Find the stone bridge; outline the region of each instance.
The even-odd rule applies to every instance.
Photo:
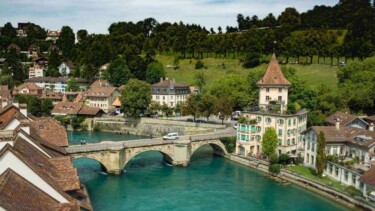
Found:
[[[97,144],[77,145],[71,145],[65,148],[66,152],[70,155],[72,159],[81,158],[88,158],[93,159],[99,162],[108,174],[118,175],[122,173],[125,166],[135,156],[146,151],[159,151],[163,156],[164,161],[175,166],[188,166],[192,155],[199,148],[204,145],[211,145],[215,154],[223,156],[227,154],[225,146],[218,140],[223,137],[236,136],[236,131],[232,130],[226,130],[210,134],[189,136],[182,136],[177,140],[162,140],[161,138],[153,139],[147,139],[128,141],[106,142],[102,142]]]

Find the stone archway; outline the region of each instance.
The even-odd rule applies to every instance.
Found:
[[[97,159],[100,157],[91,154],[85,155],[81,154],[81,155],[70,156],[72,160],[82,159],[86,159],[93,160],[99,163],[103,171],[106,171],[104,172],[109,173],[110,168],[103,159]]]
[[[156,151],[161,153],[163,157],[163,160],[164,162],[172,164],[174,159],[173,160],[173,156],[171,152],[174,149],[170,149],[170,146],[166,147],[164,146],[160,146],[162,147],[143,148],[125,149],[123,160],[124,160],[122,168],[123,170],[125,167],[129,162],[132,158],[136,157],[136,156],[148,151]]]
[[[197,149],[205,145],[209,145],[213,148],[214,152],[214,154],[222,156],[224,156],[228,153],[223,143],[219,140],[206,140],[208,141],[192,142],[191,147],[190,157],[192,156]]]

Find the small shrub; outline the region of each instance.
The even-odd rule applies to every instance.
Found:
[[[205,67],[202,61],[200,60],[198,60],[195,65],[195,69],[201,69]]]
[[[298,154],[298,156],[295,161],[295,164],[298,165],[303,163],[303,159],[301,155],[302,154]]]
[[[257,124],[257,120],[255,119],[251,119],[250,122],[250,124]]]
[[[338,163],[338,157],[335,155],[328,155],[327,158],[327,160],[334,163]]]
[[[246,117],[242,116],[240,116],[238,120],[238,123],[245,124],[247,120]]]
[[[96,132],[100,132],[101,130],[101,125],[99,124],[95,124],[93,128],[93,131]]]
[[[269,166],[269,172],[270,172],[274,174],[279,174],[281,169],[281,165],[279,164],[273,164]]]
[[[220,140],[224,145],[228,153],[233,153],[235,151],[236,143],[236,137],[224,137],[226,138],[221,138]]]
[[[352,196],[359,195],[360,195],[360,192],[353,186],[349,186],[345,188],[345,191]]]
[[[290,158],[290,156],[286,154],[281,154],[279,157],[278,162],[281,164],[285,165],[289,162]]]
[[[270,164],[277,164],[279,160],[279,158],[277,154],[275,153],[271,155],[270,158]]]

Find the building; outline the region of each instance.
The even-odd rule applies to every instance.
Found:
[[[50,99],[52,101],[53,105],[55,105],[63,100],[63,94],[58,92],[54,92],[44,91],[42,95],[41,97],[40,95],[40,99],[44,100],[45,99]]]
[[[113,103],[120,94],[119,90],[115,87],[95,87],[95,86],[91,88],[85,93],[85,96],[87,104],[91,107],[96,107],[101,109],[106,113],[110,112],[115,111],[115,107],[111,105],[113,104]]]
[[[340,127],[350,127],[366,129],[369,127],[369,124],[364,120],[357,116],[341,112],[336,112],[326,118],[325,117],[325,122],[326,122],[331,125],[335,125],[338,118],[340,119]]]
[[[159,103],[161,105],[165,104],[172,108],[174,108],[178,103],[182,103],[186,101],[191,92],[189,86],[183,84],[177,83],[176,83],[174,79],[170,80],[167,77],[164,81],[161,77],[161,81],[152,85],[151,86],[152,97],[152,101]]]
[[[116,99],[112,104],[113,107],[115,107],[115,110],[116,114],[120,114],[121,112],[121,102],[118,96]]]
[[[44,77],[44,67],[38,64],[33,65],[35,66],[29,68],[29,78],[40,77]]]
[[[96,88],[107,87],[113,87],[113,85],[107,80],[100,80],[100,79],[95,81],[91,84],[90,89]]]
[[[86,188],[80,183],[77,171],[63,148],[53,143],[53,139],[59,144],[66,144],[67,140],[65,128],[58,125],[60,123],[55,122],[53,126],[49,126],[49,121],[55,121],[57,120],[43,120],[28,118],[25,106],[12,104],[0,111],[0,128],[1,132],[0,147],[0,208],[3,210],[92,210]]]
[[[372,124],[371,123],[375,125],[375,115],[370,116],[366,117],[364,119],[368,124]]]
[[[33,44],[29,46],[27,54],[29,59],[30,57],[34,58],[38,58],[38,57],[40,53],[40,47],[34,44]]]
[[[62,62],[60,66],[58,68],[59,72],[61,76],[67,76],[71,74],[71,73],[76,67],[72,61],[71,60],[67,60],[69,61]]]
[[[44,90],[49,91],[65,93],[67,84],[70,78],[68,77],[33,77],[35,78],[31,78],[24,80],[28,83],[34,83],[40,87],[42,87]],[[75,78],[81,90],[85,90],[89,87],[89,82],[85,79],[79,78]]]
[[[288,101],[288,90],[291,84],[284,76],[275,55],[273,55],[271,60],[263,77],[256,83],[259,88],[259,106],[242,112],[242,116],[246,119],[243,123],[238,122],[237,132],[236,153],[246,156],[260,156],[262,153],[261,144],[263,135],[265,132],[266,128],[271,127],[275,129],[278,137],[278,144],[277,153],[280,154],[284,153],[293,156],[295,156],[302,151],[302,136],[299,134],[306,129],[307,119],[307,110],[303,109],[294,113],[286,112],[286,108]]]
[[[12,102],[12,100],[11,91],[7,88],[9,87],[5,85],[1,85],[0,88],[0,110],[5,107]]]
[[[56,31],[48,30],[47,33],[46,37],[46,41],[51,40],[52,40],[55,44],[57,40],[58,40],[60,36],[60,31]]]
[[[24,94],[36,96],[41,96],[43,92],[43,88],[40,87],[34,83],[25,83],[18,86],[12,91],[12,93],[13,95]]]
[[[326,155],[334,155],[338,157],[351,158],[358,158],[362,165],[369,166],[371,161],[375,156],[375,137],[374,126],[370,124],[370,129],[368,130],[362,128],[348,127],[341,127],[340,120],[338,119],[335,126],[313,126],[302,132],[304,136],[304,146],[305,152],[304,161],[305,165],[315,168],[316,163],[317,143],[317,139],[320,132],[322,132],[325,134],[326,144]]]
[[[50,115],[57,116],[64,116],[75,117],[80,116],[93,117],[100,116],[104,113],[102,109],[95,107],[86,106],[81,102],[61,102],[57,104],[56,104],[52,110]]]

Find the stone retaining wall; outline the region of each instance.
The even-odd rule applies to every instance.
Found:
[[[226,126],[218,124],[198,123],[181,121],[153,118],[143,118],[137,119],[117,117],[111,118],[94,118],[93,124],[100,124],[102,129],[106,131],[127,132],[132,134],[154,136],[152,137],[160,136],[166,134],[170,132],[177,132],[181,135],[191,135],[198,134],[207,133],[226,128]]]
[[[345,193],[311,180],[301,176],[289,171],[282,169],[280,173],[277,177],[295,184],[315,192],[332,199],[339,203],[340,203],[351,208],[360,208],[364,210],[375,210],[375,208]],[[239,155],[231,154],[225,157],[233,161],[255,169],[259,170],[263,172],[268,173],[268,162],[254,158],[241,156]]]

